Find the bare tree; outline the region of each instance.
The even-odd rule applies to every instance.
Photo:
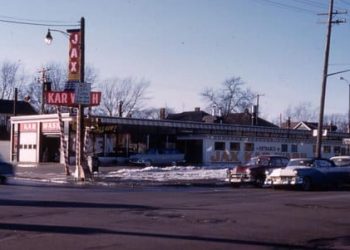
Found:
[[[305,121],[312,122],[317,121],[318,117],[318,110],[317,108],[313,108],[312,104],[308,102],[302,102],[304,103],[300,103],[294,107],[290,106],[287,109],[284,113],[285,114],[284,117],[288,117],[293,121]]]
[[[252,106],[254,98],[256,97],[256,94],[249,89],[243,87],[245,83],[241,79],[240,77],[233,77],[226,80],[222,83],[222,88],[215,90],[211,88],[206,89],[200,94],[208,103],[208,109],[214,106],[222,108],[223,115],[226,115],[230,113],[241,112],[248,108]]]
[[[324,120],[325,123],[328,124],[336,125],[338,133],[339,132],[347,132],[348,130],[348,114],[328,114],[330,115],[325,115]]]
[[[102,92],[102,99],[101,104],[97,112],[105,114],[109,116],[115,116],[119,115],[119,109],[123,116],[131,116],[134,112],[138,112],[141,108],[144,100],[148,99],[146,96],[146,91],[150,84],[150,82],[142,79],[138,80],[130,78],[121,79],[117,78],[102,81],[99,87]]]
[[[24,73],[20,74],[19,72],[20,68],[20,64],[16,62],[4,61],[1,66],[0,71],[0,99],[12,99],[13,97],[15,87],[21,91],[21,86],[23,85],[25,77]]]

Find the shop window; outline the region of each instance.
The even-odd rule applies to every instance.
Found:
[[[281,147],[281,152],[288,152],[288,144],[282,144]]]
[[[215,150],[225,150],[225,143],[223,142],[215,142],[215,146],[214,144]]]
[[[294,153],[298,152],[298,145],[294,144],[292,145],[291,146],[291,152]]]
[[[230,143],[230,150],[233,151],[240,151],[240,143],[239,143],[234,142]]]
[[[324,146],[323,148],[323,152],[326,153],[331,153],[331,146]]]
[[[253,152],[254,150],[254,143],[245,143],[245,151]]]
[[[339,146],[335,146],[334,149],[334,154],[336,155],[340,155],[341,153],[341,147]]]

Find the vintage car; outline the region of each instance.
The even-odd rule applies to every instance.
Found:
[[[328,159],[318,158],[301,158],[299,159],[291,159],[286,167],[275,169],[267,173],[265,183],[266,185],[270,185],[274,187],[299,187],[303,190],[308,191],[317,188],[323,188],[338,187],[350,184],[350,167],[343,166],[341,167],[334,164],[334,162]]]
[[[253,184],[258,187],[262,187],[264,185],[265,177],[265,172],[270,169],[279,168],[286,166],[289,160],[287,157],[275,155],[262,155],[260,156],[252,157],[248,163],[244,165],[239,165],[227,170],[227,178],[230,183],[233,187],[238,187],[242,184]]]
[[[184,154],[174,149],[150,149],[144,153],[136,154],[133,155],[129,157],[129,163],[132,165],[138,165],[149,166],[153,165],[158,166],[171,165],[173,166],[179,164],[184,164],[185,162],[185,158]]]
[[[8,177],[13,177],[14,175],[14,166],[10,163],[6,162],[1,159],[0,160],[0,184],[5,184],[7,180]]]
[[[342,156],[335,156],[330,158],[330,160],[331,160],[338,166],[350,166],[350,156],[346,156],[344,155]]]

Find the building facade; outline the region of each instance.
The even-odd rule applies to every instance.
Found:
[[[291,158],[302,157],[313,157],[315,150],[316,139],[311,131],[306,129],[281,128],[259,118],[253,117],[248,113],[236,114],[229,117],[221,117],[213,116],[199,110],[191,112],[185,112],[175,115],[170,115],[165,119],[154,120],[118,117],[93,116],[84,120],[87,127],[86,142],[86,153],[98,155],[100,157],[115,159],[115,163],[126,164],[129,156],[136,153],[140,153],[152,148],[175,149],[179,150],[185,154],[187,164],[209,165],[216,164],[232,164],[246,161],[251,157],[256,155],[267,154],[285,155]],[[12,129],[11,136],[11,160],[19,162],[59,162],[64,163],[64,149],[62,142],[59,122],[57,114],[45,114],[42,115],[16,116],[11,118]],[[343,142],[349,134],[329,131],[323,139],[322,153],[324,158],[347,153],[347,146]],[[62,114],[64,139],[66,143],[65,153],[68,155],[69,163],[73,165],[75,157],[75,140],[76,118],[67,113]]]

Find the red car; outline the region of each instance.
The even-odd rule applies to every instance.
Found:
[[[229,181],[233,187],[239,187],[241,184],[246,183],[253,184],[258,187],[263,187],[266,176],[265,172],[271,169],[285,167],[288,163],[289,159],[287,157],[274,155],[262,155],[260,156],[252,157],[248,163],[244,165],[239,165],[231,169],[227,169],[227,177]]]

